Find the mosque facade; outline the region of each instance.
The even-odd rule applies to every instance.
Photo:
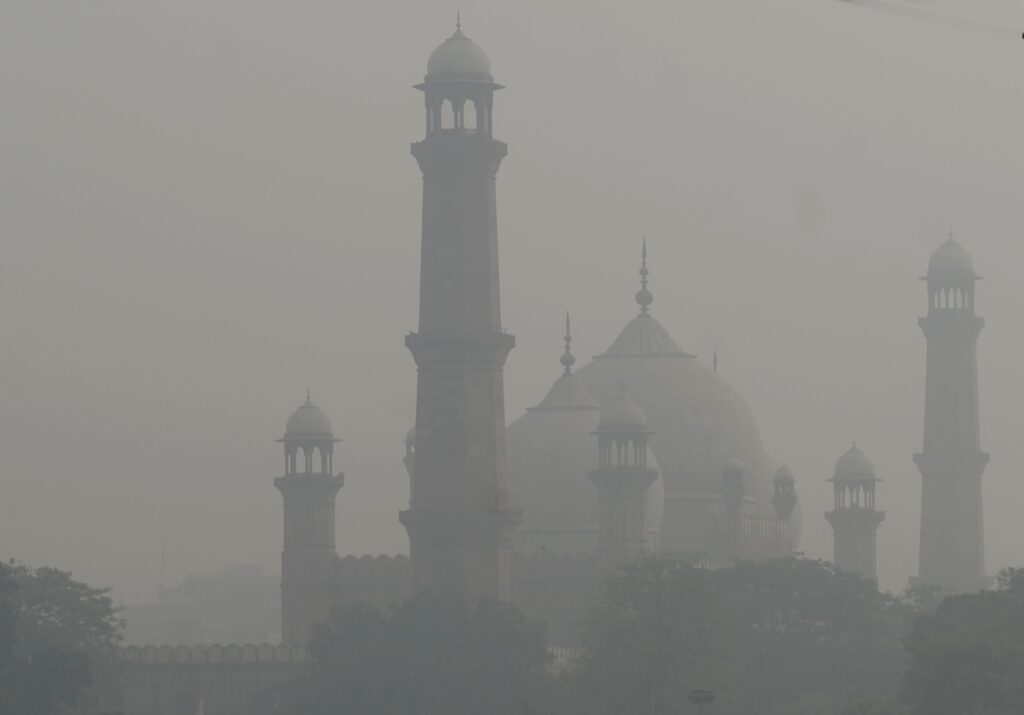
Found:
[[[333,461],[336,439],[329,419],[309,398],[288,418],[283,438],[284,473],[274,481],[283,502],[282,643],[276,646],[137,647],[126,650],[126,715],[239,715],[263,711],[282,682],[307,666],[303,648],[316,624],[337,604],[360,602],[388,605],[427,587],[501,599],[546,623],[552,644],[572,647],[577,623],[604,576],[632,559],[660,550],[689,553],[711,567],[796,554],[802,517],[794,475],[765,450],[755,418],[741,394],[715,369],[682,348],[653,314],[654,292],[646,245],[642,245],[634,314],[603,352],[578,369],[568,315],[560,367],[544,397],[506,427],[502,368],[515,341],[501,323],[497,223],[497,171],[509,147],[493,137],[495,82],[487,55],[459,29],[431,54],[423,84],[426,136],[411,147],[424,178],[419,326],[405,338],[418,372],[416,424],[407,436],[404,464],[410,479],[410,507],[397,515],[409,535],[409,556],[338,556],[334,531],[336,497],[344,498],[345,477]],[[924,453],[916,456],[926,483],[925,505],[958,503],[972,510],[986,456],[977,449],[976,377],[973,345],[981,320],[973,315],[973,270],[948,270],[943,257],[929,272],[930,313],[921,323],[928,338],[928,404]],[[856,446],[840,458],[834,474],[835,508],[826,515],[834,530],[837,565],[875,578],[875,533],[884,516],[875,506],[876,477],[871,463]],[[922,578],[946,579],[929,571],[931,549],[963,551],[953,583],[980,576],[980,504],[967,532],[949,533],[946,510],[929,508],[922,521]],[[974,419],[948,417],[961,397],[932,386],[953,370],[975,404]],[[947,304],[958,306],[956,316],[941,314]]]

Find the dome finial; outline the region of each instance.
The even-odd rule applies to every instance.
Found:
[[[457,30],[461,30],[461,11],[457,9],[457,17],[456,28]]]
[[[641,307],[641,315],[647,315],[649,311],[649,307],[653,300],[653,295],[648,288],[648,279],[649,271],[647,267],[647,256],[646,237],[644,235],[642,245],[642,264],[639,273],[641,277],[641,290],[637,292],[635,298],[637,302]]]
[[[311,404],[311,397],[310,388],[307,384],[307,389],[306,402],[307,404]]]
[[[572,340],[570,318],[568,310],[566,313],[566,330],[564,338],[565,346],[565,350],[560,360],[564,368],[564,374],[569,375],[576,360],[571,351],[571,344]]]

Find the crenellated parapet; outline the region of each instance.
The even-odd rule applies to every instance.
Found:
[[[252,664],[275,664],[296,665],[309,663],[309,656],[305,647],[285,644],[230,644],[166,645],[127,646],[121,650],[121,662],[128,666],[197,665],[220,664],[229,665]]]
[[[223,644],[127,646],[121,650],[120,679],[123,697],[116,710],[127,715],[177,715],[181,713],[204,713],[208,715],[244,715],[276,712],[287,686],[305,674],[312,665],[311,659],[303,646],[264,643],[260,644]]]

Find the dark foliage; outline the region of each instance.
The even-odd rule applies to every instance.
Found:
[[[119,639],[120,620],[106,590],[95,589],[71,579],[69,574],[52,569],[32,569],[14,563],[0,565],[0,711],[6,715],[49,715],[61,712],[64,707],[81,703],[90,686],[100,680],[112,680]]]
[[[947,597],[932,615],[924,615],[915,620],[906,645],[913,659],[906,681],[906,695],[913,712],[930,715],[990,715],[1024,712],[1024,569],[1011,569],[1001,573],[996,590],[974,594]]]
[[[330,621],[316,633],[309,647],[316,663],[312,674],[285,693],[285,712],[301,715],[368,713],[375,715],[478,715],[527,715],[542,712],[550,699],[550,683],[545,670],[548,660],[542,626],[528,622],[516,609],[486,599],[473,606],[460,596],[422,594],[385,612],[367,605],[345,606],[335,610]]]

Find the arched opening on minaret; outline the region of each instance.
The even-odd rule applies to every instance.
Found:
[[[466,101],[463,106],[462,127],[467,131],[475,133],[478,127],[478,116],[476,103],[472,101]]]
[[[454,129],[456,125],[456,114],[453,102],[449,99],[444,99],[441,104],[440,119],[440,129]]]

